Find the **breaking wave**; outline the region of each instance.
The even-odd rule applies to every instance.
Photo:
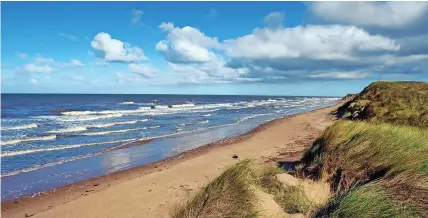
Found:
[[[267,114],[257,114],[244,117],[238,120],[237,123],[243,122],[243,121],[257,117],[262,116],[273,115],[276,113],[269,113]]]
[[[119,130],[105,131],[101,132],[97,132],[83,133],[82,135],[90,136],[95,135],[102,135],[116,133],[121,133],[133,131],[143,130],[147,129],[147,127],[143,127],[143,128],[126,129]]]
[[[134,104],[134,102],[132,101],[128,101],[130,102],[123,102],[119,104],[127,105]]]
[[[120,122],[116,122],[100,124],[92,125],[88,126],[88,128],[102,128],[109,127],[117,125],[136,124],[134,123],[140,122],[144,122],[148,121],[148,119],[144,119],[144,120],[125,121]]]
[[[85,127],[81,127],[77,126],[79,127],[72,127],[58,130],[54,130],[48,132],[50,133],[61,133],[76,132],[85,131],[88,129]]]
[[[63,122],[68,122],[83,121],[87,121],[101,119],[115,118],[123,116],[122,114],[107,114],[107,115],[89,116],[80,116],[68,118],[58,118],[58,121]]]
[[[2,131],[9,130],[16,130],[25,129],[36,128],[38,127],[36,123],[34,123],[30,124],[24,125],[12,127],[1,128]]]
[[[177,104],[171,105],[173,109],[174,108],[182,108],[191,107],[195,107],[195,104],[187,103],[189,104]]]
[[[52,151],[68,149],[77,148],[81,147],[98,145],[105,144],[119,143],[131,141],[135,141],[135,139],[128,139],[124,140],[110,141],[104,142],[88,143],[84,144],[64,145],[57,145],[57,147],[50,148],[36,149],[23,150],[19,151],[15,151],[5,152],[0,155],[0,157],[5,157],[21,155],[33,153],[48,151]]]
[[[49,135],[51,136],[46,136],[31,138],[18,139],[6,141],[2,141],[1,144],[2,145],[9,145],[16,144],[24,142],[39,141],[54,140],[56,139],[56,135]]]
[[[154,126],[146,127],[149,129],[153,129],[160,128],[160,125],[156,125],[158,126]]]

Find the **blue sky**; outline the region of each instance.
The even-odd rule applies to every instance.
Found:
[[[214,94],[283,95],[326,95],[337,96],[358,92],[371,82],[378,80],[413,80],[428,81],[428,2],[316,2],[312,3],[294,2],[1,2],[2,39],[1,44],[2,93],[107,93]]]

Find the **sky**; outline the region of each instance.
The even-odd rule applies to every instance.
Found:
[[[428,81],[428,2],[1,2],[1,93],[104,93],[258,95],[340,96],[359,92],[370,83],[379,80],[406,81]]]

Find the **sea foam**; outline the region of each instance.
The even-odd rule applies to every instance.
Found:
[[[124,140],[120,140],[103,142],[90,143],[82,144],[62,145],[58,145],[55,147],[50,148],[34,149],[15,151],[2,152],[0,156],[1,157],[5,157],[21,155],[33,153],[43,152],[48,151],[52,151],[68,149],[76,148],[80,147],[91,146],[106,144],[120,143],[132,141],[135,141],[135,139],[128,139]]]
[[[56,130],[49,131],[49,133],[64,133],[75,132],[86,131],[87,129],[86,127],[80,126],[76,126],[78,127],[73,127],[67,128]]]
[[[34,123],[30,124],[24,125],[12,127],[6,127],[1,129],[2,131],[9,130],[16,130],[25,129],[36,128],[38,127],[36,123]]]
[[[56,139],[56,135],[48,135],[50,136],[45,136],[32,138],[16,139],[15,140],[3,141],[1,143],[2,147],[4,145],[9,145],[16,144],[24,142],[39,141],[51,140],[55,140]]]
[[[84,116],[70,117],[63,119],[65,118],[58,118],[58,121],[63,122],[68,122],[83,121],[87,121],[101,119],[115,118],[123,116],[122,114],[107,114],[107,115],[89,116]]]
[[[82,135],[90,136],[95,135],[103,135],[108,134],[121,133],[133,131],[144,130],[148,128],[144,127],[142,128],[126,129],[119,130],[105,131],[101,132],[97,132],[83,133]]]

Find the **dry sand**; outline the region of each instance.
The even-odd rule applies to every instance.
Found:
[[[251,158],[259,165],[271,164],[280,159],[293,160],[299,159],[304,149],[308,147],[315,138],[328,126],[334,122],[335,117],[329,113],[339,106],[337,105],[310,112],[275,120],[262,125],[249,133],[239,137],[224,140],[184,153],[179,156],[171,158],[149,165],[115,173],[71,185],[55,190],[49,191],[33,197],[22,198],[15,201],[2,203],[2,217],[91,217],[168,217],[170,209],[187,198],[210,180],[220,174],[225,167],[245,158]],[[239,155],[238,159],[231,158],[235,154]]]

